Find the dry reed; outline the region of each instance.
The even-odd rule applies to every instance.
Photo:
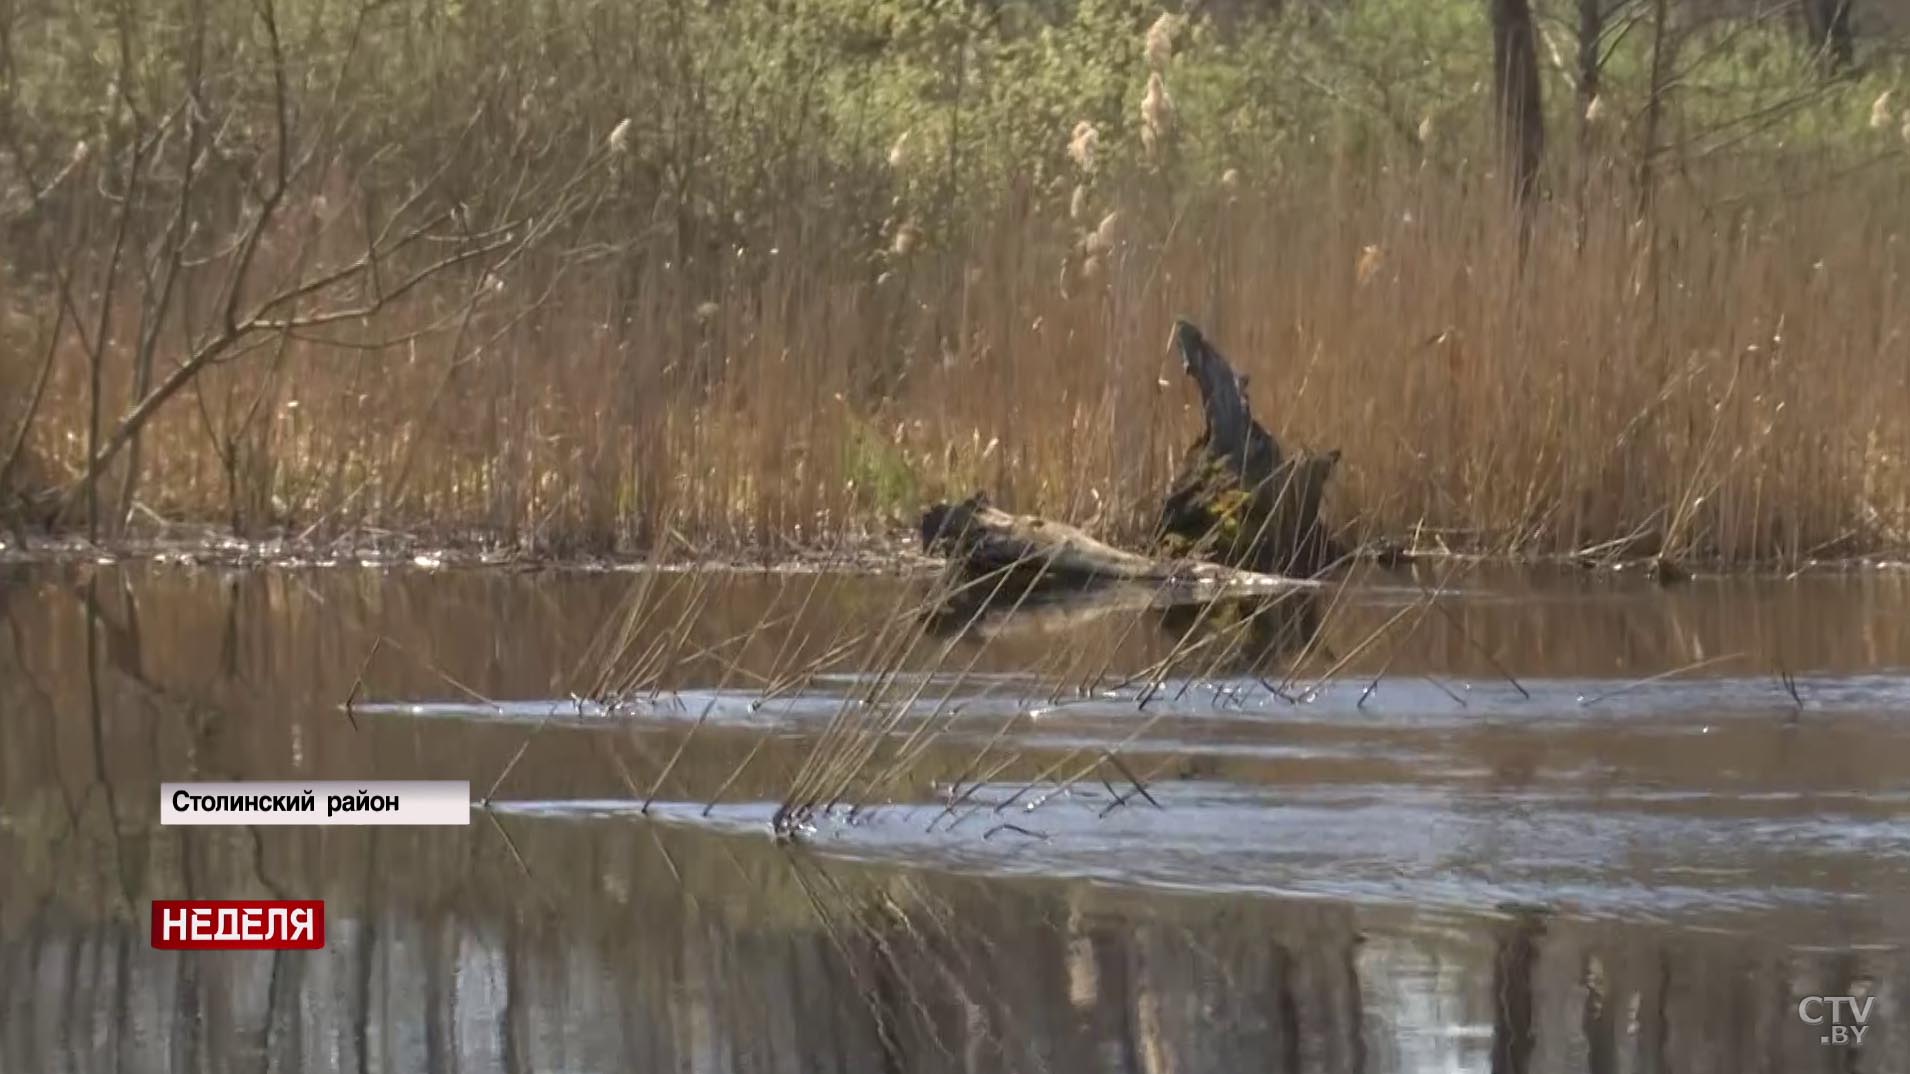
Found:
[[[181,404],[151,424],[142,502],[152,515],[310,534],[371,527],[450,535],[474,531],[537,549],[645,550],[672,535],[700,547],[811,548],[886,530],[934,496],[987,488],[998,502],[1137,538],[1197,421],[1195,401],[1159,344],[1173,315],[1194,316],[1251,377],[1257,411],[1285,438],[1346,453],[1331,512],[1369,535],[1501,553],[1566,553],[1599,548],[1740,562],[1879,550],[1903,543],[1910,514],[1910,359],[1900,223],[1910,206],[1902,178],[1880,172],[1821,188],[1807,175],[1783,205],[1667,191],[1648,234],[1614,198],[1594,203],[1582,227],[1563,206],[1548,210],[1522,260],[1490,185],[1425,171],[1323,176],[1316,190],[1267,189],[1129,225],[1154,231],[1102,254],[1101,278],[1070,277],[1065,220],[1002,218],[872,280],[814,254],[793,234],[754,283],[715,295],[686,294],[660,269],[620,303],[610,274],[574,269],[536,308],[489,313],[459,341],[441,333],[376,352],[291,341],[285,360],[208,371],[202,399],[274,401],[245,446],[253,483],[236,486],[207,442],[202,409]],[[41,468],[74,475],[88,396],[80,362],[57,363],[34,440]],[[544,297],[554,283],[528,270],[511,287]]]
[[[1198,417],[1160,342],[1173,316],[1193,317],[1251,377],[1257,410],[1282,437],[1346,453],[1329,513],[1369,538],[1504,554],[1630,554],[1745,563],[1900,550],[1910,538],[1910,359],[1901,230],[1910,202],[1888,94],[1848,118],[1862,151],[1825,154],[1737,144],[1730,124],[1647,154],[1665,159],[1647,199],[1634,187],[1623,119],[1591,121],[1547,163],[1553,198],[1515,220],[1477,134],[1403,119],[1404,150],[1335,143],[1228,164],[1233,152],[1187,111],[1203,92],[1180,52],[1198,29],[1150,12],[1132,36],[1139,107],[1120,110],[1156,152],[1138,173],[1115,168],[1126,137],[1105,118],[1055,120],[1047,163],[991,187],[934,130],[881,136],[869,168],[780,145],[743,198],[734,178],[697,174],[695,145],[658,165],[659,115],[567,112],[502,58],[485,67],[487,103],[466,122],[446,108],[428,138],[356,145],[347,127],[319,139],[246,267],[259,283],[289,286],[366,252],[384,155],[403,155],[447,215],[440,243],[471,224],[458,198],[488,199],[506,251],[441,274],[368,318],[245,338],[151,416],[134,448],[105,468],[106,530],[183,523],[310,538],[370,530],[488,541],[548,554],[750,548],[770,558],[890,531],[932,498],[984,489],[1010,509],[1046,513],[1130,542],[1140,537]],[[84,293],[118,258],[112,205],[89,205],[82,180],[127,158],[80,144],[30,207],[45,248],[0,258],[0,270],[24,281],[0,296],[0,390],[8,472],[0,473],[0,516],[42,517],[51,492],[74,524],[74,498],[106,419],[184,357],[174,334],[206,298],[154,295],[150,281]],[[535,171],[568,202],[513,229],[514,186]],[[692,62],[697,41],[665,37],[628,46]],[[164,183],[134,234],[163,244]],[[351,65],[339,59],[337,93],[362,110]],[[257,120],[269,99],[231,104],[234,127]],[[201,197],[245,203],[222,172]]]

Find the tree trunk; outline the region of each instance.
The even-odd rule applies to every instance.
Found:
[[[1538,174],[1544,147],[1543,115],[1535,29],[1529,0],[1489,0],[1494,47],[1494,77],[1503,149],[1515,198],[1522,207],[1530,204],[1537,191]]]
[[[1593,102],[1599,95],[1602,79],[1602,43],[1606,13],[1604,7],[1606,0],[1578,0],[1578,43],[1577,56],[1578,98],[1581,138],[1582,145],[1589,131],[1588,116]]]
[[[1639,218],[1649,221],[1655,202],[1656,166],[1659,130],[1662,123],[1667,94],[1670,90],[1672,65],[1669,53],[1673,46],[1669,32],[1669,0],[1654,0],[1652,20],[1652,39],[1650,49],[1650,75],[1648,98],[1642,125],[1636,183],[1636,188]]]
[[[1603,155],[1597,152],[1594,127],[1594,112],[1602,87],[1603,44],[1607,12],[1604,6],[1609,0],[1578,0],[1577,55],[1577,159],[1574,170],[1576,214],[1576,249],[1583,251],[1589,236],[1590,222],[1589,194],[1594,175],[1602,170]]]
[[[1827,76],[1833,76],[1848,70],[1854,62],[1854,47],[1850,13],[1855,0],[1801,0],[1801,11],[1811,49]]]

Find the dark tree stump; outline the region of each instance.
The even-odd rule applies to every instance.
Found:
[[[1203,558],[1258,573],[1305,577],[1319,573],[1342,555],[1318,519],[1320,502],[1341,453],[1337,450],[1287,455],[1252,415],[1244,378],[1189,322],[1176,321],[1173,340],[1186,370],[1201,392],[1206,427],[1188,451],[1162,508],[1158,545],[1167,556]]]
[[[1222,591],[1273,592],[1313,584],[1294,580],[1318,573],[1340,556],[1317,517],[1321,499],[1340,452],[1284,454],[1275,440],[1252,416],[1244,379],[1187,321],[1177,321],[1174,338],[1186,371],[1201,391],[1206,428],[1190,450],[1163,507],[1155,557],[1112,547],[1069,525],[997,510],[979,493],[962,502],[931,505],[920,522],[923,551],[941,553],[960,572],[971,578],[993,576],[1019,593],[1031,588],[1078,587],[1119,581],[1177,584],[1177,599],[1211,599]]]

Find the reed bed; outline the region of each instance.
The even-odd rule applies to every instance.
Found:
[[[1163,343],[1174,315],[1194,316],[1249,376],[1258,414],[1286,440],[1345,452],[1327,512],[1370,535],[1507,554],[1563,553],[1610,545],[1740,563],[1900,548],[1910,516],[1910,349],[1901,234],[1910,203],[1898,174],[1797,195],[1781,213],[1733,212],[1725,235],[1706,204],[1668,197],[1653,254],[1616,204],[1578,241],[1575,222],[1547,209],[1522,268],[1497,195],[1418,170],[1324,192],[1263,191],[1185,212],[1160,239],[1118,251],[1095,281],[1072,280],[1064,241],[1039,242],[1048,221],[1010,219],[880,281],[844,282],[838,264],[787,247],[759,287],[716,294],[715,312],[675,309],[668,293],[643,294],[623,331],[590,315],[611,306],[612,283],[573,280],[568,296],[505,331],[479,361],[457,358],[437,339],[384,355],[291,343],[282,382],[261,366],[213,371],[204,389],[214,399],[273,399],[230,472],[193,407],[181,406],[152,425],[138,518],[227,522],[243,532],[331,533],[362,526],[444,535],[474,531],[542,550],[640,551],[649,543],[786,551],[856,539],[903,523],[930,498],[986,489],[997,502],[1136,539],[1198,425],[1197,402]],[[60,363],[40,419],[41,466],[73,473],[87,405],[78,363]]]
[[[803,61],[725,53],[720,22],[602,26],[559,5],[542,37],[505,34],[483,51],[483,4],[431,40],[371,25],[392,12],[315,3],[309,24],[230,9],[232,71],[157,65],[145,110],[113,110],[98,132],[14,72],[8,98],[32,121],[10,135],[8,248],[0,258],[0,498],[11,521],[109,534],[204,526],[309,539],[375,531],[480,541],[540,554],[750,551],[772,559],[895,532],[932,499],[986,490],[998,504],[1087,526],[1117,542],[1141,539],[1199,415],[1164,341],[1174,316],[1192,317],[1250,378],[1257,414],[1284,440],[1345,453],[1326,512],[1366,540],[1503,555],[1623,554],[1740,565],[1901,551],[1910,541],[1910,342],[1902,231],[1910,200],[1890,66],[1769,101],[1799,82],[1701,66],[1748,49],[1745,32],[1722,32],[1666,100],[1640,90],[1635,42],[1616,46],[1597,109],[1556,92],[1542,198],[1523,212],[1509,204],[1477,78],[1484,51],[1459,7],[1411,5],[1405,45],[1372,61],[1424,96],[1421,121],[1304,84],[1351,73],[1366,13],[1229,31],[1136,5],[1078,15],[1055,57],[1029,59],[1025,32],[935,24],[975,50],[978,78],[891,99],[931,41],[891,37],[869,85],[847,81],[862,41],[816,4],[812,96],[782,94],[737,72]],[[170,95],[197,84],[217,127],[203,172],[179,163],[191,130],[163,126]],[[196,366],[224,295],[290,295]],[[99,461],[116,427],[170,372],[190,367],[190,383],[151,410],[126,449]],[[279,143],[297,149],[278,201],[259,202]],[[1646,106],[1663,113],[1661,141],[1638,149]],[[690,90],[640,74],[675,65],[696,78]],[[384,285],[406,268],[433,271],[400,296]],[[452,107],[451,85],[479,87],[478,108]]]

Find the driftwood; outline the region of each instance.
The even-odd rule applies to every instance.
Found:
[[[1013,515],[993,507],[979,493],[960,503],[933,505],[920,522],[923,549],[941,553],[964,574],[975,579],[997,579],[1008,591],[1023,592],[1030,588],[1075,587],[1122,582],[1175,587],[1189,599],[1209,597],[1223,591],[1275,592],[1308,585],[1301,581],[1192,560],[1155,559],[1113,547],[1070,525],[1029,516]]]
[[[1210,668],[1259,669],[1303,649],[1319,629],[1319,583],[1244,571],[1209,562],[1152,559],[1108,545],[1069,525],[995,510],[979,495],[959,503],[932,506],[921,521],[924,547],[944,554],[958,583],[929,614],[931,633],[975,638],[1018,637],[1077,632],[1106,617],[1138,615],[1153,620],[1175,646],[1201,638],[1211,647],[1202,658]]]
[[[1340,452],[1287,454],[1252,416],[1244,378],[1185,320],[1176,322],[1173,339],[1186,372],[1201,392],[1206,428],[1191,448],[1163,504],[1153,557],[1115,548],[1069,525],[995,510],[979,493],[960,503],[932,505],[921,520],[923,550],[941,552],[962,575],[1014,583],[1013,590],[1135,582],[1178,585],[1187,599],[1241,589],[1269,592],[1307,584],[1294,579],[1314,575],[1338,557],[1317,515],[1321,498]]]

